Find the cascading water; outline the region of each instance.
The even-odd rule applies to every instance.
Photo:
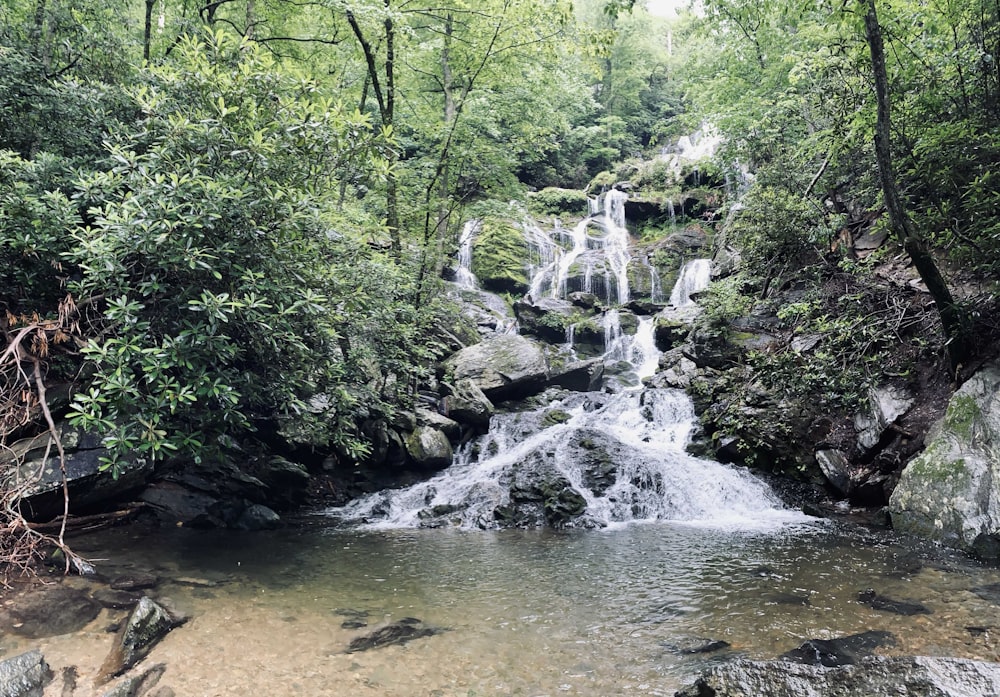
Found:
[[[459,247],[457,256],[458,264],[455,281],[459,287],[470,289],[478,289],[478,282],[472,270],[472,250],[474,238],[480,232],[481,224],[480,220],[469,220],[464,225],[459,238]]]
[[[377,492],[328,513],[350,523],[376,527],[460,526],[470,528],[492,528],[504,525],[569,525],[577,527],[602,527],[640,521],[678,521],[708,525],[762,528],[805,519],[801,514],[785,510],[768,486],[743,470],[688,455],[685,449],[696,418],[691,401],[682,390],[639,388],[610,392],[577,392],[538,408],[494,415],[488,433],[459,450],[451,467],[431,479],[405,489]],[[609,340],[605,360],[628,361],[641,379],[655,374],[660,353],[655,346],[653,317],[641,317],[635,336],[622,335],[617,309],[605,313]],[[673,293],[686,298],[697,282]],[[700,279],[699,264],[690,273]]]
[[[567,234],[559,227],[560,245],[533,224],[523,226],[536,262],[528,298],[565,298],[571,269],[585,262],[586,278],[597,268],[605,272],[604,361],[617,376],[632,374],[634,378],[611,377],[605,392],[577,392],[540,407],[493,415],[488,433],[458,449],[451,467],[429,480],[404,489],[377,492],[328,513],[351,523],[379,527],[457,526],[487,528],[510,526],[602,527],[637,521],[666,520],[755,527],[802,516],[785,510],[767,486],[744,471],[688,455],[685,449],[696,419],[690,399],[682,390],[643,388],[641,381],[656,374],[660,355],[655,343],[654,318],[618,310],[629,301],[629,239],[624,216],[625,193],[611,191],[590,202],[590,214]],[[700,259],[686,263],[669,298],[674,310],[695,306],[690,296],[709,285],[709,260]],[[572,324],[566,328],[566,344],[571,350],[576,336]],[[622,331],[626,314],[634,331]],[[594,226],[602,232],[592,236]]]
[[[707,259],[696,259],[685,263],[681,270],[677,281],[671,293],[669,303],[676,308],[688,307],[695,304],[692,295],[707,288],[710,282],[711,270],[711,262]]]

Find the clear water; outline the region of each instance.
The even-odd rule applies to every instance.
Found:
[[[156,647],[147,662],[167,662],[163,683],[182,695],[377,695],[381,696],[558,695],[672,695],[679,685],[710,661],[736,655],[770,659],[810,638],[828,638],[871,629],[893,631],[899,644],[884,653],[946,655],[992,660],[1000,658],[1000,608],[970,593],[972,586],[1000,581],[999,571],[948,558],[920,559],[922,551],[890,536],[826,525],[792,525],[768,532],[747,533],[660,522],[600,531],[550,532],[431,530],[352,531],[318,527],[243,535],[178,529],[155,532],[151,538],[128,528],[76,541],[109,578],[126,569],[149,569],[164,579],[157,591],[193,617]],[[4,635],[0,643],[7,653],[38,645],[54,668],[78,665],[82,685],[88,686],[112,639],[103,629],[116,614],[106,610],[84,632],[32,642]],[[407,644],[351,654],[344,652],[351,639],[369,630],[341,628],[345,610],[367,612],[371,627],[412,616],[448,631]],[[935,614],[906,617],[873,610],[856,602],[857,593],[869,586],[890,597],[923,601]],[[671,647],[693,637],[728,641],[733,648],[718,655],[678,655]],[[185,577],[218,584],[208,588],[171,580]]]

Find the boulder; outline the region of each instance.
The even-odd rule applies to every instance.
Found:
[[[479,427],[487,427],[494,410],[494,406],[472,379],[466,378],[457,381],[451,390],[451,394],[446,396],[443,401],[445,413],[456,421]]]
[[[458,422],[449,417],[429,409],[418,407],[416,410],[416,418],[418,427],[426,427],[443,432],[448,439],[453,440],[458,440],[461,436],[461,427]]]
[[[909,697],[975,697],[1000,694],[1000,664],[941,657],[869,657],[857,664],[830,667],[775,661],[736,660],[711,668],[693,684],[675,693],[675,697],[864,697],[897,695]]]
[[[855,429],[858,434],[858,442],[863,450],[870,450],[878,444],[884,431],[900,417],[906,413],[915,402],[915,398],[909,390],[903,387],[888,385],[872,389],[869,394],[869,411],[857,414],[854,419]]]
[[[504,399],[528,396],[544,389],[548,373],[548,365],[540,344],[518,335],[498,335],[456,352],[444,362],[445,370],[450,373],[454,383],[466,378],[472,380],[488,399],[495,403]]]
[[[830,448],[815,451],[815,459],[825,477],[837,492],[845,496],[850,495],[852,488],[852,484],[849,464],[845,455],[842,451]]]
[[[986,366],[971,378],[952,396],[943,419],[931,429],[925,451],[911,461],[903,471],[889,502],[892,524],[898,530],[921,536],[991,559],[1000,559],[1000,364],[994,363]]]
[[[250,504],[241,512],[232,527],[239,530],[256,531],[276,529],[282,525],[281,518],[275,511],[268,507],[261,504]]]
[[[583,392],[599,390],[601,385],[604,373],[604,362],[602,358],[594,358],[586,360],[570,362],[559,368],[552,368],[548,384],[570,390]]]
[[[148,655],[154,646],[173,628],[182,622],[163,607],[147,597],[142,597],[116,635],[112,648],[102,665],[95,680],[95,684],[103,684],[126,671]]]
[[[419,426],[405,438],[406,451],[415,465],[422,469],[431,470],[443,469],[451,464],[453,457],[453,451],[448,438],[441,430],[427,426]]]
[[[33,650],[28,652],[0,661],[0,696],[5,697],[43,697],[44,687],[55,677],[40,651]]]
[[[670,316],[669,314],[661,314],[656,317],[654,329],[654,336],[657,348],[661,351],[668,351],[681,344],[685,340],[691,329],[690,324],[682,319]]]

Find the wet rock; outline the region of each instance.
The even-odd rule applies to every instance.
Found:
[[[895,600],[878,594],[872,589],[868,589],[859,593],[858,600],[859,602],[876,610],[907,616],[919,614],[932,614],[931,610],[925,606],[916,602]]]
[[[829,640],[815,639],[809,640],[797,648],[783,654],[780,658],[784,661],[808,665],[829,667],[855,664],[864,657],[870,655],[876,648],[895,645],[896,641],[893,635],[886,631],[869,631]]]
[[[155,687],[162,677],[166,670],[166,665],[161,663],[153,666],[138,675],[124,679],[110,689],[104,692],[100,697],[142,697]]]
[[[368,622],[364,620],[354,619],[348,619],[343,621],[340,626],[344,629],[356,629],[363,628],[368,626]]]
[[[142,597],[115,638],[112,648],[102,665],[95,680],[96,684],[103,684],[126,671],[148,655],[154,646],[173,628],[179,625],[183,620],[149,598]]]
[[[911,461],[903,471],[889,502],[893,526],[899,530],[938,541],[988,559],[1000,559],[1000,457],[996,446],[1000,441],[1000,363],[989,364],[964,383],[951,397],[945,417],[928,433],[926,450]]]
[[[534,301],[528,299],[514,302],[514,311],[522,330],[550,343],[562,343],[566,341],[566,327],[579,321],[581,310],[568,301],[549,297],[544,297]]]
[[[6,631],[28,638],[36,639],[77,632],[97,617],[101,610],[101,605],[80,590],[62,585],[54,585],[29,590],[14,597],[12,604],[0,610],[0,626]]]
[[[654,329],[654,336],[656,345],[659,350],[666,352],[682,344],[686,339],[691,329],[690,323],[664,314],[656,317]]]
[[[117,577],[111,581],[109,585],[112,590],[127,591],[143,590],[153,588],[158,584],[158,579],[155,575],[148,573],[138,572]]]
[[[446,396],[443,401],[445,413],[451,418],[458,422],[480,427],[487,427],[495,407],[473,380],[467,378],[465,379],[457,380],[451,390],[451,394]]]
[[[440,430],[427,426],[419,426],[405,438],[406,451],[416,466],[426,470],[436,470],[444,468],[451,464],[453,457],[452,448],[447,436]]]
[[[824,475],[837,492],[845,496],[851,494],[852,486],[849,463],[843,452],[837,449],[824,449],[815,451],[815,459]]]
[[[604,363],[603,358],[595,358],[586,360],[571,362],[560,368],[553,368],[548,383],[549,385],[561,387],[569,390],[586,392],[597,391],[600,387],[604,374]]]
[[[423,624],[421,620],[413,618],[404,618],[351,641],[347,649],[347,653],[353,653],[392,645],[403,644],[416,639],[435,635],[441,633],[443,629]]]
[[[0,661],[0,696],[5,697],[42,697],[44,687],[50,683],[54,676],[40,651],[33,650],[14,657]]]
[[[546,359],[539,344],[519,335],[503,335],[491,337],[480,343],[461,350],[449,357],[444,363],[445,370],[451,373],[455,382],[466,378],[472,380],[491,402],[534,394],[544,389],[548,371]]]
[[[237,529],[249,531],[256,531],[276,529],[281,526],[281,518],[277,513],[268,507],[261,504],[251,504],[244,509],[233,526]]]
[[[858,664],[835,667],[826,667],[775,661],[736,660],[711,668],[691,685],[675,693],[675,697],[866,697],[897,695],[909,697],[981,697],[1000,694],[1000,664],[957,659],[932,657],[904,657],[900,658],[868,657]]]

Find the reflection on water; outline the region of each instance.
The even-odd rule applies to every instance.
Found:
[[[114,531],[76,543],[89,556],[108,559],[100,567],[109,578],[124,570],[150,569],[164,579],[157,591],[193,617],[158,645],[148,660],[168,663],[164,682],[181,695],[267,695],[670,695],[686,677],[720,655],[679,655],[675,647],[696,638],[724,640],[732,647],[722,654],[772,658],[809,638],[827,638],[872,629],[892,630],[899,643],[892,651],[997,660],[1000,609],[969,591],[973,586],[1000,581],[1000,573],[954,558],[926,559],[888,535],[840,530],[831,525],[789,527],[774,533],[741,533],[659,523],[597,532],[554,532],[424,530],[354,531],[312,528],[249,535],[171,529],[143,537],[134,530]],[[39,644],[53,667],[78,664],[84,683],[99,665],[110,643],[108,610],[83,633],[30,643],[5,636],[1,644],[8,653]],[[366,613],[370,627],[410,616],[449,631],[404,645],[353,654],[343,653],[350,640],[367,630],[340,627],[345,618]],[[893,598],[921,601],[934,613],[904,618],[858,604],[858,592],[870,587]]]

